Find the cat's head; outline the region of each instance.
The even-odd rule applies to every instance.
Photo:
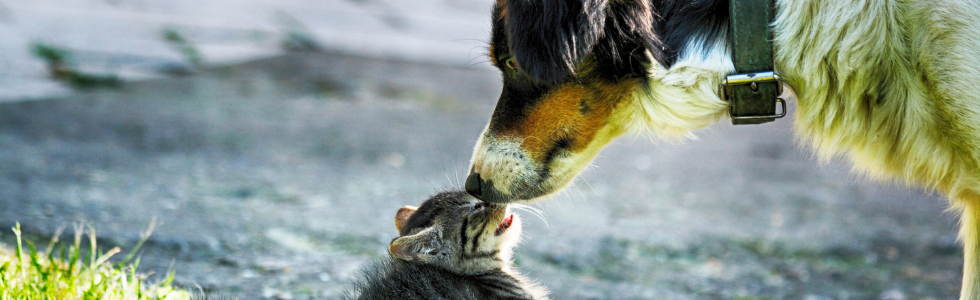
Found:
[[[392,241],[388,251],[396,258],[410,262],[436,265],[460,274],[474,274],[509,267],[513,249],[519,241],[521,226],[518,216],[510,212],[507,206],[489,204],[472,197],[463,191],[440,193],[423,202],[418,208],[407,206],[400,208],[395,217],[395,224],[400,236]]]

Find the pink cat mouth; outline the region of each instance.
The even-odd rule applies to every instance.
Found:
[[[511,225],[513,220],[513,214],[510,214],[499,224],[496,230],[495,235],[498,236],[505,232]]]

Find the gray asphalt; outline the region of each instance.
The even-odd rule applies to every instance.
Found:
[[[338,54],[337,52],[288,54],[232,66],[209,69],[197,75],[141,81],[44,100],[0,104],[0,227],[8,228],[18,221],[36,240],[48,237],[59,227],[82,221],[96,227],[102,244],[131,247],[153,219],[160,223],[144,250],[143,269],[163,274],[172,267],[177,271],[177,284],[229,293],[245,299],[335,299],[358,268],[385,254],[387,244],[396,234],[392,220],[398,206],[416,204],[439,190],[461,187],[474,143],[488,120],[500,88],[499,75],[484,64],[462,68]],[[525,213],[525,237],[516,256],[520,270],[551,288],[556,299],[860,299],[902,296],[909,299],[949,299],[957,294],[961,259],[955,240],[955,216],[947,212],[944,198],[918,189],[869,181],[851,172],[842,160],[821,163],[794,139],[789,118],[768,125],[737,127],[722,123],[698,132],[697,139],[674,143],[638,137],[622,137],[605,149],[572,188],[536,205],[547,215],[544,220]],[[12,235],[5,231],[0,239],[9,242]]]

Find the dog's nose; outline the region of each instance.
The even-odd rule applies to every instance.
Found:
[[[482,193],[481,184],[481,178],[479,173],[471,173],[467,178],[465,182],[465,189],[468,193],[477,198],[481,198],[481,191]]]

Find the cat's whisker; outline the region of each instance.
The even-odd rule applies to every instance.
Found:
[[[511,207],[518,210],[525,211],[533,215],[534,215],[540,219],[545,223],[546,227],[550,227],[545,216],[545,213],[541,210],[537,208],[528,205],[520,204],[514,204],[510,204],[510,208]]]

